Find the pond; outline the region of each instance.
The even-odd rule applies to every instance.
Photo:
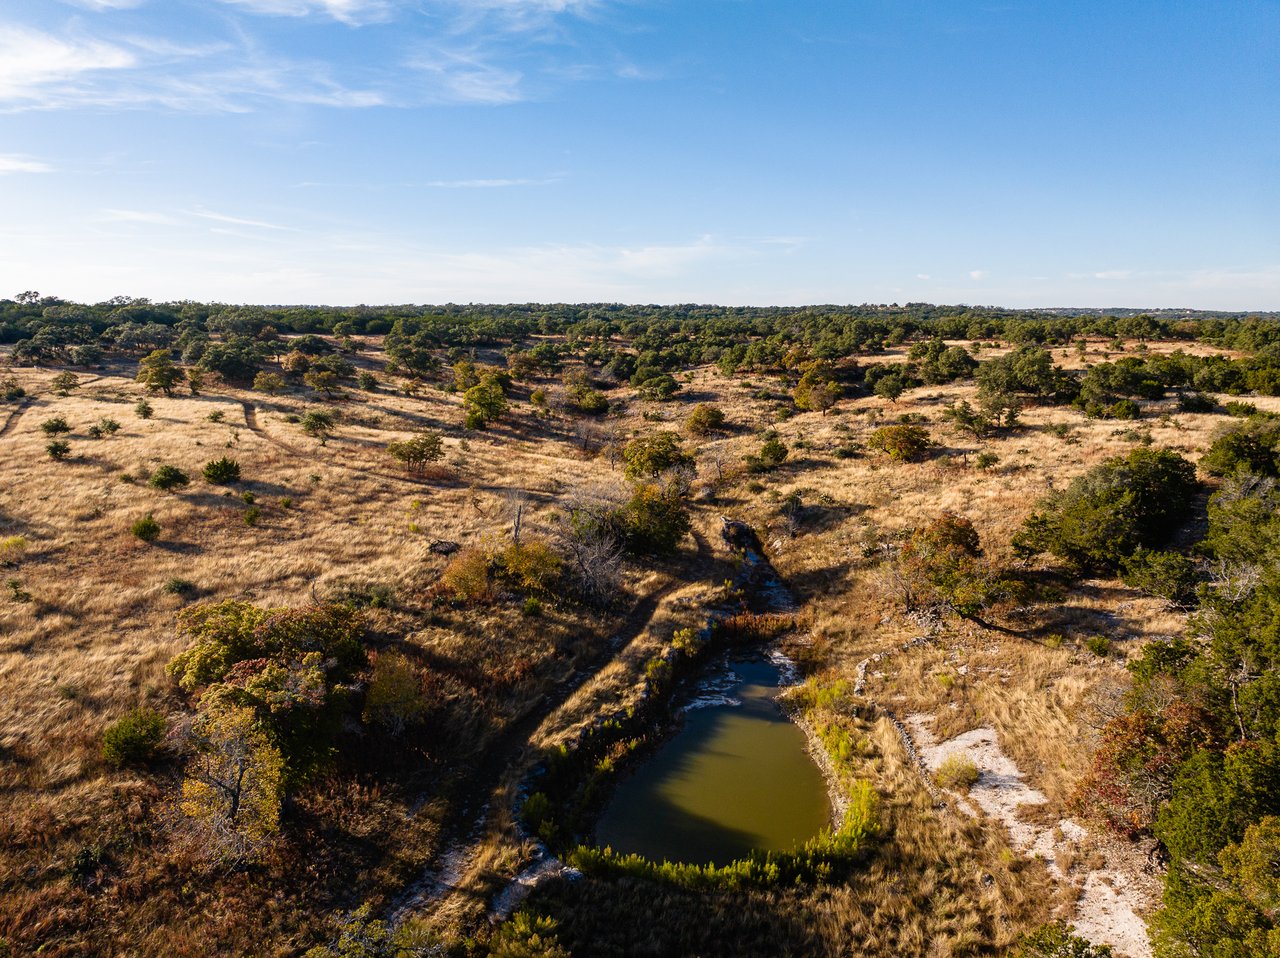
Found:
[[[805,734],[785,716],[774,699],[783,681],[779,667],[763,659],[730,661],[720,683],[709,686],[687,711],[682,728],[632,774],[621,781],[596,827],[596,842],[617,852],[637,853],[656,861],[724,864],[753,850],[790,851],[814,836],[831,821],[832,811],[824,779],[807,752]]]

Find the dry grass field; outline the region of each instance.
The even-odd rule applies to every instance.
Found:
[[[457,839],[455,821],[476,819],[470,775],[503,742],[524,760],[589,724],[603,703],[626,701],[642,681],[644,663],[676,629],[695,624],[733,563],[716,530],[723,514],[759,528],[771,559],[801,601],[810,628],[791,642],[804,662],[830,679],[853,681],[860,662],[889,652],[865,668],[865,698],[898,716],[929,714],[941,740],[984,725],[1048,804],[1024,810],[1037,821],[1057,822],[1090,757],[1092,703],[1144,641],[1182,629],[1181,612],[1109,579],[1066,585],[1059,599],[1009,610],[999,631],[963,620],[919,621],[904,615],[885,579],[885,546],[947,511],[972,519],[988,557],[1013,568],[1010,540],[1037,500],[1107,458],[1147,443],[1198,458],[1226,417],[1180,412],[1174,399],[1147,404],[1139,421],[1090,420],[1070,407],[1027,407],[1019,428],[979,441],[955,432],[940,416],[947,404],[975,397],[972,382],[912,389],[899,399],[847,398],[827,413],[793,413],[786,385],[763,375],[728,378],[708,366],[684,374],[675,401],[644,402],[627,386],[608,393],[616,412],[587,426],[562,413],[540,416],[517,385],[507,417],[486,431],[463,430],[459,396],[427,386],[407,396],[389,376],[377,393],[348,389],[332,399],[299,388],[275,398],[217,383],[194,395],[152,396],[153,417],[142,420],[133,407],[145,394],[130,363],[86,373],[70,396],[52,392],[53,370],[13,369],[30,401],[0,406],[0,538],[22,537],[26,551],[0,574],[0,932],[15,955],[293,955],[331,936],[330,915],[368,901],[390,910]],[[365,606],[373,647],[401,649],[429,672],[440,726],[395,754],[344,765],[293,796],[283,836],[261,864],[245,872],[208,863],[186,837],[176,805],[177,759],[148,774],[112,769],[100,755],[103,728],[143,704],[177,718],[190,708],[164,667],[185,644],[175,631],[178,612],[196,601],[242,599],[269,607],[373,595],[391,597]],[[704,906],[712,929],[732,913],[794,925],[786,934],[812,954],[958,955],[998,953],[1030,926],[1073,914],[1078,887],[1012,847],[1001,822],[940,808],[884,713],[850,714],[865,742],[865,773],[885,801],[885,840],[865,873],[838,887],[754,893],[676,908],[677,924]],[[682,425],[694,402],[715,402],[728,416],[726,432],[685,442],[696,455],[694,532],[675,559],[628,566],[624,595],[607,611],[553,599],[532,619],[512,596],[479,606],[439,605],[431,597],[448,559],[429,548],[442,541],[483,548],[507,541],[517,510],[530,533],[549,535],[563,502],[582,488],[619,486],[623,475],[608,442]],[[497,809],[456,888],[499,889],[529,854],[505,813],[520,766],[494,782]],[[536,901],[563,914],[563,941],[578,953],[625,954],[625,942],[591,944],[582,937],[620,904],[617,887],[554,885]],[[871,431],[909,414],[940,444],[926,462],[894,464],[864,449]],[[451,935],[483,928],[484,895],[420,897],[416,917]],[[425,427],[445,434],[446,459],[423,478],[403,471],[384,447]],[[791,451],[779,469],[754,477],[740,468],[771,427]],[[202,465],[225,454],[240,462],[244,480],[229,489],[202,481]],[[1104,341],[1053,351],[1068,369],[1120,354]],[[69,423],[70,458],[54,462],[39,424],[58,415]],[[327,443],[303,433],[296,417],[322,407],[338,414]],[[163,493],[145,480],[161,464],[189,474],[190,486]],[[160,537],[146,544],[129,531],[147,513],[160,523]],[[382,370],[378,340],[365,339],[358,367]],[[664,892],[632,888],[638,908],[662,909]],[[107,417],[121,424],[113,435],[89,439],[87,428]],[[86,882],[67,878],[86,854],[99,864]],[[794,494],[804,508],[789,522],[780,506]],[[992,468],[976,468],[980,451],[999,457]],[[902,350],[859,361],[902,361]],[[1085,645],[1102,635],[1107,655]]]

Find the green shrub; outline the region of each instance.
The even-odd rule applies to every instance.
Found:
[[[0,398],[5,401],[12,402],[22,399],[26,396],[26,391],[18,382],[15,376],[9,375],[0,380]]]
[[[445,457],[443,438],[438,432],[424,431],[409,439],[392,441],[387,447],[387,452],[410,472],[423,472],[429,464],[439,461]]]
[[[149,401],[144,398],[139,400],[134,407],[135,414],[140,418],[144,420],[148,420],[153,417],[154,410]]]
[[[868,447],[881,452],[895,461],[912,462],[920,460],[934,444],[929,434],[924,428],[914,425],[892,425],[882,427],[874,431],[867,441]]]
[[[205,481],[211,484],[225,485],[240,481],[241,471],[239,463],[228,457],[224,456],[218,459],[207,462],[203,468],[202,475]]]
[[[1139,448],[1125,457],[1112,457],[1074,480],[1066,490],[1051,494],[1027,520],[1013,541],[1015,552],[1025,558],[1047,551],[1081,570],[1112,571],[1140,548],[1152,548],[1168,537],[1188,513],[1198,486],[1192,464],[1171,450]]]
[[[0,539],[0,565],[12,567],[18,565],[26,555],[29,547],[29,541],[23,536],[15,535]]]
[[[559,942],[556,936],[557,923],[549,917],[536,916],[526,911],[516,913],[511,919],[500,926],[489,945],[488,955],[492,958],[570,958],[570,954]]]
[[[548,592],[560,578],[563,561],[560,555],[546,542],[536,539],[526,539],[520,543],[510,545],[496,558],[503,575],[517,587],[529,591],[540,593]]]
[[[157,712],[139,708],[129,713],[108,727],[103,734],[102,755],[109,764],[117,766],[146,764],[154,758],[164,737],[166,725],[164,717]]]
[[[669,554],[674,552],[692,527],[687,506],[679,488],[674,485],[664,486],[645,484],[638,487],[629,501],[614,515],[613,520],[620,528],[623,539],[629,551],[644,554]]]
[[[1107,418],[1119,420],[1134,420],[1141,417],[1141,405],[1134,400],[1126,398],[1117,401],[1107,408],[1105,414]]]
[[[624,473],[629,478],[655,477],[668,470],[693,465],[693,457],[684,450],[676,433],[668,431],[663,431],[633,439],[623,448],[622,457],[625,463]]]
[[[936,780],[941,787],[951,789],[967,789],[978,782],[980,775],[979,770],[973,760],[962,753],[951,753],[942,760],[936,773]]]
[[[981,471],[988,471],[997,465],[1000,461],[998,455],[989,451],[985,451],[977,455],[975,462],[975,467]]]
[[[1090,636],[1085,641],[1086,648],[1097,657],[1104,658],[1110,654],[1111,650],[1111,641],[1104,636]]]
[[[148,480],[148,485],[153,488],[165,491],[187,486],[190,482],[189,478],[182,470],[170,465],[161,465],[152,474]]]
[[[1092,945],[1085,939],[1075,934],[1075,927],[1059,921],[1042,926],[1021,938],[1012,954],[1012,958],[1113,958],[1113,951],[1109,945]]]
[[[1200,460],[1199,467],[1211,476],[1226,476],[1242,471],[1262,476],[1280,476],[1280,421],[1262,416],[1254,416],[1232,427],[1217,437]]]
[[[46,450],[49,456],[56,461],[60,461],[65,460],[70,453],[71,448],[70,443],[64,440],[53,440],[46,444]]]
[[[1122,577],[1125,583],[1148,594],[1181,604],[1190,600],[1194,594],[1197,578],[1196,566],[1191,559],[1181,553],[1139,549],[1132,555],[1126,558],[1122,565]]]
[[[704,436],[724,428],[726,420],[723,410],[717,405],[705,403],[700,403],[692,409],[685,423],[687,431],[696,436]]]
[[[40,429],[48,436],[55,436],[68,433],[71,431],[65,417],[59,415],[46,420],[40,424]]]
[[[599,391],[583,383],[575,383],[568,391],[568,401],[571,406],[578,411],[588,415],[602,415],[608,411],[610,404],[607,398]]]
[[[1255,404],[1239,401],[1230,401],[1225,404],[1224,409],[1227,414],[1233,417],[1240,418],[1247,418],[1259,412]]]
[[[530,596],[525,599],[522,609],[522,614],[528,617],[541,617],[543,610],[543,605],[540,599],[535,596]]]
[[[252,386],[254,390],[265,392],[271,395],[276,395],[282,392],[287,388],[287,384],[283,376],[278,373],[262,371],[255,375]]]
[[[165,581],[163,588],[166,593],[174,595],[190,596],[195,594],[197,590],[197,586],[191,581],[178,577],[171,577]]]
[[[1184,412],[1195,413],[1209,413],[1215,411],[1216,403],[1212,398],[1200,392],[1190,392],[1179,395],[1179,409]]]
[[[157,539],[161,532],[161,526],[151,513],[149,513],[132,524],[131,529],[132,534],[144,542],[151,542]]]
[[[245,510],[243,518],[246,525],[252,527],[257,525],[261,517],[261,510],[258,506],[254,505]]]

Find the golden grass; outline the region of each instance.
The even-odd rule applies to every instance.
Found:
[[[412,651],[446,667],[440,690],[472,747],[480,747],[614,635],[617,618],[560,610],[530,624],[508,606],[434,613],[422,601],[447,560],[427,551],[436,538],[477,546],[500,541],[510,526],[513,495],[526,501],[525,527],[537,529],[576,484],[617,482],[608,458],[586,454],[570,423],[542,421],[518,398],[508,421],[484,434],[462,434],[458,397],[426,387],[413,398],[388,390],[330,402],[317,397],[267,397],[220,385],[199,396],[153,397],[154,419],[139,420],[130,368],[109,368],[67,398],[50,393],[50,370],[14,370],[34,399],[0,438],[0,537],[24,536],[28,551],[0,580],[15,579],[32,601],[0,600],[0,871],[28,875],[2,912],[30,917],[69,891],[63,875],[74,852],[98,840],[116,843],[141,864],[121,865],[110,908],[78,890],[40,925],[55,954],[91,954],[87,928],[132,935],[138,954],[217,952],[217,902],[125,894],[143,876],[179,890],[196,867],[166,825],[164,782],[106,769],[98,754],[101,729],[139,703],[181,710],[163,666],[179,647],[172,625],[187,600],[163,589],[171,577],[195,582],[202,598],[299,605],[353,583],[390,585],[402,608],[374,615],[379,641],[402,638]],[[1149,433],[1152,442],[1199,456],[1225,417],[1179,413],[1170,399],[1136,423],[1089,421],[1070,408],[1027,408],[1021,430],[979,442],[946,428],[939,417],[946,403],[974,397],[972,384],[912,389],[895,404],[878,398],[845,399],[833,412],[777,419],[781,400],[753,398],[761,386],[782,394],[786,388],[765,375],[727,379],[710,367],[695,369],[676,403],[643,403],[622,388],[618,435],[681,426],[693,402],[712,401],[726,409],[731,431],[696,442],[701,481],[717,487],[696,518],[703,540],[716,540],[718,513],[745,519],[762,529],[773,561],[808,606],[811,651],[846,676],[866,656],[898,647],[922,628],[902,618],[879,578],[883,548],[894,536],[950,510],[972,519],[993,559],[1010,563],[1009,540],[1039,497]],[[1063,634],[1060,646],[946,622],[929,644],[897,654],[869,670],[867,694],[901,712],[933,712],[941,738],[985,722],[1057,813],[1087,760],[1089,697],[1147,637],[1177,632],[1183,616],[1110,580],[1073,586],[1058,609],[1032,610],[1018,626]],[[868,728],[879,756],[869,764],[893,825],[887,851],[851,884],[789,899],[826,941],[857,940],[866,954],[957,954],[998,947],[1045,914],[1053,892],[1038,866],[1010,855],[1000,830],[938,815],[887,724]],[[277,906],[260,943],[263,953],[282,953],[317,930],[326,909],[352,906],[352,880],[371,897],[391,894],[435,854],[446,803],[433,802],[414,814],[414,795],[366,795],[335,784],[304,800],[379,846],[381,859],[343,873],[346,886]],[[657,572],[633,571],[627,591],[639,595],[672,583],[648,629],[539,728],[531,747],[563,741],[608,703],[627,702],[648,655],[692,618],[728,568],[688,557]],[[907,412],[925,417],[942,455],[918,465],[893,465],[873,456],[835,459],[834,451]],[[423,427],[448,428],[446,471],[426,482],[413,482],[382,452],[387,442]],[[736,471],[765,427],[777,428],[792,457],[754,492]],[[203,463],[225,454],[237,459],[263,516],[246,526],[244,501],[198,478]],[[522,856],[501,818],[476,873],[507,874]],[[286,418],[320,406],[343,413],[324,447]],[[50,461],[39,422],[62,414],[73,427],[71,460]],[[171,495],[135,478],[163,463],[186,470],[193,484]],[[794,492],[815,509],[792,538],[777,514],[781,499]],[[1117,355],[1102,341],[1052,351],[1068,367]],[[273,881],[321,882],[283,867],[254,883],[256,903],[272,900]],[[159,542],[146,545],[129,534],[129,524],[148,512],[164,527]],[[1101,660],[1079,644],[1093,633],[1109,636],[1117,655]],[[84,431],[105,415],[122,423],[115,436],[93,441]],[[971,464],[978,450],[997,453],[998,467],[983,473]],[[1197,344],[1152,344],[1151,351],[1207,351]],[[1073,427],[1073,443],[1045,431],[1063,423]],[[256,406],[256,432],[247,421],[243,401]],[[1261,408],[1280,409],[1280,399],[1249,399]],[[905,349],[866,360],[901,361]],[[0,934],[15,935],[15,919],[5,919]],[[0,405],[0,429],[13,413]]]

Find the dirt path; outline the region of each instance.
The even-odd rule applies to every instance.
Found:
[[[467,886],[477,870],[477,859],[492,839],[493,829],[502,827],[498,812],[510,805],[515,789],[538,760],[539,754],[532,744],[552,725],[576,692],[618,660],[626,656],[631,646],[645,635],[664,598],[686,583],[683,579],[672,577],[643,596],[627,615],[612,638],[585,667],[563,682],[548,699],[512,726],[491,745],[462,795],[454,802],[458,809],[447,829],[451,837],[435,866],[403,893],[391,910],[391,920],[397,924],[431,902],[444,908],[447,898],[468,899],[475,895]],[[712,553],[703,536],[693,534],[700,566],[710,559]]]
[[[22,416],[34,403],[35,396],[27,396],[20,401],[12,410],[9,415],[4,424],[0,429],[0,438],[2,438],[11,432]]]

